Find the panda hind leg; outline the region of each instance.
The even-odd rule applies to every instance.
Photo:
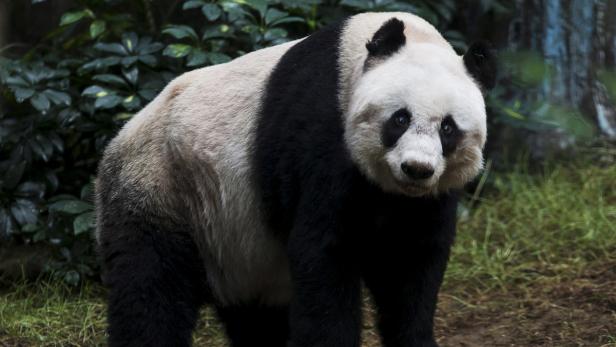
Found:
[[[170,231],[146,225],[142,223],[124,223],[104,228],[108,235],[122,235],[102,240],[100,249],[104,264],[104,281],[109,289],[108,320],[109,346],[190,346],[192,341],[192,333],[199,315],[199,310],[207,298],[207,288],[205,282],[205,271],[196,246],[191,238],[185,230]]]
[[[219,319],[223,322],[230,343],[232,347],[253,347],[258,346],[279,347],[283,347],[287,346],[289,332],[288,317],[288,307],[275,307],[265,306],[258,304],[238,304],[231,306],[216,306]]]

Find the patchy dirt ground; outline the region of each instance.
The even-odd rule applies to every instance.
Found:
[[[611,262],[583,271],[573,278],[561,278],[557,276],[541,277],[532,285],[520,285],[518,289],[509,287],[507,292],[496,290],[489,292],[472,294],[464,292],[455,294],[455,289],[444,290],[441,294],[436,323],[438,340],[442,347],[460,347],[483,346],[505,347],[552,346],[556,347],[581,346],[616,347],[616,263]],[[220,347],[226,346],[220,327],[211,310],[205,310],[195,337],[195,346],[205,346]],[[380,347],[379,337],[375,328],[374,310],[366,298],[363,340],[363,347]],[[7,334],[0,329],[0,347],[51,345],[34,343]]]
[[[616,346],[616,264],[607,264],[603,267],[586,271],[576,278],[559,280],[553,279],[519,290],[512,289],[509,293],[478,295],[473,298],[467,298],[463,301],[444,293],[441,297],[437,322],[439,341],[444,346],[455,347],[480,346]]]
[[[467,293],[462,296],[454,295],[445,291],[441,293],[436,322],[437,337],[441,347],[462,347],[483,346],[506,347],[551,346],[557,347],[580,346],[616,346],[616,263],[611,263],[585,271],[575,278],[563,279],[556,277],[545,278],[531,286],[525,286],[518,289],[510,288],[508,292],[479,293],[472,295]],[[368,317],[364,334],[364,347],[373,347],[380,346],[378,336],[374,328],[374,310],[367,304],[366,311]]]
[[[442,347],[470,347],[479,346],[502,347],[520,347],[541,346],[560,347],[587,346],[616,347],[616,263],[608,263],[582,272],[574,278],[542,277],[532,286],[524,285],[519,288],[510,288],[506,291],[496,291],[472,294],[453,294],[454,290],[446,290],[441,293],[436,322],[437,339]],[[225,346],[218,324],[210,312],[206,312],[200,329],[201,333],[197,335],[195,346]],[[375,311],[366,298],[363,338],[363,347],[376,347],[381,345],[375,327]]]

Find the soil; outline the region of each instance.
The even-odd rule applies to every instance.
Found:
[[[595,269],[589,269],[571,279],[552,279],[519,290],[513,289],[507,293],[480,295],[463,303],[447,293],[442,294],[436,321],[438,341],[444,347],[491,346],[616,346],[616,263],[611,263]]]
[[[435,321],[437,340],[442,347],[467,347],[478,346],[509,347],[550,346],[566,347],[571,346],[587,346],[616,347],[616,263],[609,263],[595,269],[589,269],[571,279],[550,278],[530,286],[525,286],[518,289],[508,288],[508,292],[480,293],[473,295],[466,293],[461,298],[445,290],[440,294],[437,316]],[[378,336],[374,328],[374,310],[367,304],[366,311],[368,317],[364,334],[364,347],[380,347]]]

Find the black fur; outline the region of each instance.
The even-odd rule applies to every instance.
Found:
[[[467,69],[471,75],[480,85],[485,90],[490,90],[494,87],[496,83],[497,61],[490,44],[484,41],[477,41],[470,46],[464,57],[464,62]]]
[[[447,156],[453,153],[464,136],[464,133],[458,128],[456,123],[450,115],[448,115],[443,119],[443,124],[449,124],[453,129],[452,133],[448,135],[444,134],[442,130],[440,132],[440,136],[442,147],[443,155]]]
[[[145,201],[137,188],[117,180],[123,163],[116,159],[105,158],[99,167],[97,186],[99,213],[97,223],[100,230],[98,250],[103,266],[103,282],[109,288],[108,307],[108,343],[110,347],[165,346],[190,346],[200,307],[210,296],[205,280],[205,272],[199,252],[189,233],[187,226],[161,215]]]
[[[198,317],[199,309],[206,299],[205,276],[197,248],[185,230],[162,230],[160,224],[152,225],[146,222],[146,218],[135,216],[130,217],[123,213],[114,213],[114,221],[106,223],[105,228],[118,236],[104,239],[101,246],[104,263],[105,283],[109,290],[108,310],[109,336],[109,346],[190,346],[194,327]]]
[[[230,341],[233,347],[247,347],[260,346],[285,347],[288,339],[288,309],[285,307],[267,307],[263,306],[258,303],[246,303],[234,306],[217,306],[218,317],[224,322],[226,331]]]
[[[397,52],[405,44],[406,40],[404,33],[405,24],[396,18],[392,18],[383,24],[366,45],[369,59],[372,58],[380,58],[387,57]]]
[[[443,195],[437,198],[412,198],[384,193],[380,188],[367,181],[351,160],[344,142],[342,116],[338,99],[338,52],[341,23],[318,32],[290,49],[282,58],[270,77],[260,116],[255,147],[255,177],[270,225],[287,244],[294,290],[290,311],[290,346],[359,346],[360,325],[360,283],[363,278],[374,296],[380,312],[380,326],[385,346],[436,346],[433,335],[433,318],[437,295],[455,232],[456,197],[451,195]]]
[[[393,113],[392,115],[385,123],[382,130],[381,139],[382,142],[385,147],[390,148],[394,146],[397,142],[400,137],[406,132],[411,121],[411,115],[409,111],[403,108]],[[396,120],[399,117],[404,117],[408,119],[408,124],[402,124]]]

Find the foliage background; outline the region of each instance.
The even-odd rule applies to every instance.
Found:
[[[176,1],[137,0],[22,0],[8,3],[0,0],[0,45],[0,241],[3,249],[31,248],[44,254],[43,268],[74,286],[85,277],[95,277],[98,272],[92,239],[93,222],[92,185],[97,163],[104,146],[133,114],[155,97],[165,84],[184,71],[224,62],[251,51],[304,36],[331,22],[355,13],[369,11],[406,11],[416,13],[434,24],[461,53],[474,38],[489,38],[500,48],[503,68],[499,86],[489,98],[491,136],[488,149],[491,164],[506,169],[510,158],[522,148],[530,152],[529,158],[543,158],[575,144],[611,140],[609,116],[613,114],[612,99],[616,94],[616,78],[605,61],[573,84],[589,84],[591,107],[565,101],[572,95],[553,93],[554,76],[576,75],[578,66],[569,62],[572,72],[564,70],[557,56],[549,56],[551,45],[532,40],[532,35],[545,34],[544,29],[527,29],[525,11],[539,3],[544,11],[541,23],[549,19],[553,9],[539,1],[369,0],[198,0]],[[608,117],[608,126],[597,123],[595,113],[600,105]],[[42,268],[29,258],[33,263],[33,273]],[[602,11],[615,11],[609,3]]]

